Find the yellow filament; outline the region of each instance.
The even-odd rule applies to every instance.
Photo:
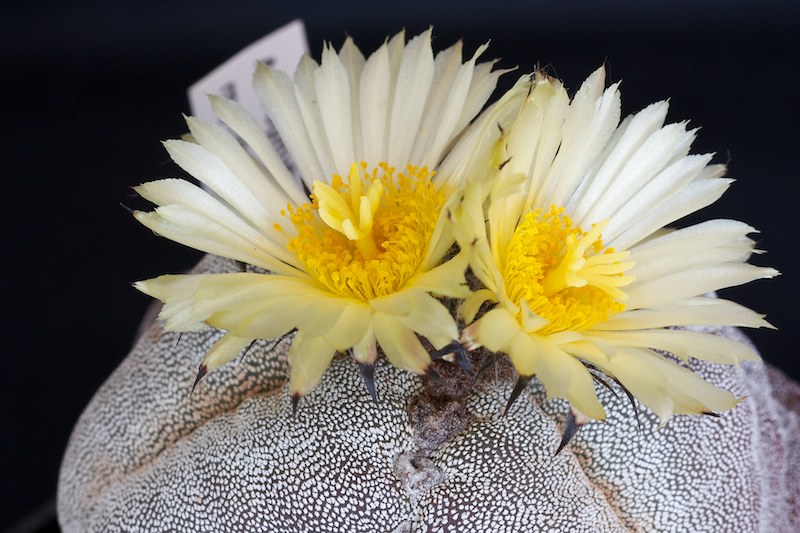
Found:
[[[432,184],[427,169],[408,165],[405,173],[395,174],[395,169],[384,162],[368,173],[368,165],[363,162],[359,165],[352,164],[346,185],[340,176],[334,175],[330,185],[314,182],[313,204],[295,209],[289,206],[288,215],[298,232],[287,247],[306,265],[308,271],[330,290],[341,297],[364,301],[398,292],[419,275],[438,217],[447,195]]]
[[[563,209],[553,206],[544,216],[541,209],[527,215],[517,228],[505,252],[504,275],[509,298],[519,307],[523,299],[535,314],[548,320],[549,324],[537,331],[541,336],[561,331],[581,331],[623,310],[627,296],[619,287],[629,284],[635,277],[623,273],[633,266],[634,262],[622,262],[630,252],[616,252],[612,249],[603,250],[601,234],[608,221],[597,224],[587,233],[573,227],[568,216],[563,216]]]

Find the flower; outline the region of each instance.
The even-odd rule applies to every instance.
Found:
[[[450,214],[459,244],[471,252],[470,267],[485,287],[467,298],[459,311],[467,324],[460,341],[469,348],[482,347],[508,354],[524,385],[535,374],[544,386],[549,397],[566,397],[576,412],[598,420],[606,417],[593,388],[597,370],[616,380],[666,422],[672,414],[707,413],[731,409],[739,400],[653,350],[667,351],[687,362],[690,357],[723,364],[760,359],[749,348],[724,338],[670,327],[704,325],[771,327],[760,314],[707,293],[723,288],[778,275],[776,270],[746,264],[755,244],[745,236],[755,229],[733,220],[713,220],[675,231],[664,226],[716,201],[729,186],[724,166],[709,164],[713,154],[687,155],[697,130],[686,130],[686,123],[664,125],[668,104],[660,101],[621,121],[618,83],[604,90],[605,71],[601,68],[588,77],[571,101],[561,83],[538,72],[529,79],[530,91],[525,101],[509,103],[519,115],[492,149],[495,176],[459,191],[459,202]],[[497,305],[474,320],[485,302]]]
[[[466,253],[442,263],[454,240],[448,223],[439,214],[454,190],[471,175],[474,165],[465,164],[471,146],[490,137],[487,118],[479,120],[455,143],[489,98],[502,71],[492,71],[493,62],[475,64],[487,45],[480,47],[471,59],[462,64],[460,42],[433,57],[430,30],[405,43],[404,33],[399,33],[366,59],[349,37],[338,53],[326,44],[320,65],[307,56],[300,61],[293,82],[286,74],[260,63],[254,76],[254,89],[302,174],[302,183],[297,183],[251,115],[238,104],[218,96],[209,96],[214,114],[251,147],[255,159],[223,127],[191,117],[186,120],[195,142],[173,140],[163,143],[174,161],[217,194],[220,200],[182,179],[167,179],[136,186],[137,193],[158,206],[153,212],[135,211],[136,219],[159,234],[199,250],[248,263],[266,272],[211,275],[167,275],[134,284],[139,290],[166,303],[160,315],[169,331],[196,331],[210,326],[228,331],[205,356],[197,379],[234,358],[255,339],[272,339],[296,330],[290,351],[290,390],[294,403],[316,385],[336,352],[351,351],[360,364],[370,366],[377,356],[377,342],[394,365],[418,373],[426,373],[431,358],[417,336],[424,336],[436,348],[458,339],[458,327],[447,309],[433,296],[466,297]],[[454,161],[442,160],[449,151]]]

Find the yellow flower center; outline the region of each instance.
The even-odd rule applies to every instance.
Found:
[[[396,293],[420,273],[438,217],[447,195],[444,190],[437,190],[429,178],[427,169],[408,165],[406,174],[393,175],[396,169],[383,162],[369,174],[367,164],[362,161],[360,166],[352,163],[347,185],[340,176],[334,174],[331,185],[316,181],[313,185],[313,203],[294,210],[289,205],[289,217],[299,233],[287,246],[306,266],[308,271],[330,290],[341,297],[364,301]]]
[[[553,206],[544,216],[541,209],[527,215],[517,228],[506,250],[503,274],[510,300],[519,306],[524,299],[531,311],[550,322],[535,332],[541,336],[563,331],[582,331],[624,309],[627,296],[619,287],[629,284],[635,277],[622,274],[633,266],[634,262],[622,262],[630,253],[626,251],[617,253],[612,249],[603,250],[601,233],[607,224],[607,220],[595,225],[588,233],[573,227],[568,216],[561,216],[564,209]]]

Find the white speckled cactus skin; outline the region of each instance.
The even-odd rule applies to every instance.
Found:
[[[501,380],[479,389],[465,400],[466,416],[447,441],[430,450],[408,418],[409,404],[423,390],[418,377],[380,361],[375,369],[380,406],[371,402],[353,360],[337,359],[293,419],[285,383],[287,343],[257,342],[247,355],[206,376],[190,396],[199,361],[221,333],[211,329],[191,335],[163,334],[158,323],[141,336],[133,351],[96,394],[74,429],[62,466],[58,494],[59,519],[64,532],[225,532],[229,531],[388,532],[650,531],[787,532],[800,529],[800,388],[769,367],[744,363],[739,377],[735,368],[698,362],[692,369],[715,385],[748,398],[722,417],[676,416],[658,432],[656,416],[640,411],[640,433],[629,402],[617,400],[608,390],[597,390],[609,414],[608,421],[587,424],[559,456],[553,457],[567,410],[564,401],[547,401],[535,379],[505,417],[500,417],[514,382]],[[235,263],[209,255],[195,272],[236,271]],[[738,330],[721,327],[716,333],[747,342]]]

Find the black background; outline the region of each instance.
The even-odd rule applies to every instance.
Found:
[[[0,113],[2,250],[0,400],[0,532],[8,528],[55,494],[58,468],[71,428],[92,394],[126,354],[149,300],[130,287],[128,282],[189,268],[201,255],[158,237],[136,223],[118,204],[145,205],[130,196],[129,186],[178,173],[158,141],[179,136],[186,130],[181,114],[189,111],[184,89],[242,48],[295,18],[304,18],[313,56],[319,57],[323,39],[340,46],[348,33],[366,54],[404,26],[411,37],[433,24],[436,51],[463,37],[467,54],[491,38],[488,57],[501,57],[500,67],[518,66],[527,73],[538,61],[574,90],[589,73],[606,61],[610,81],[622,80],[624,115],[660,99],[671,98],[670,122],[691,119],[692,126],[703,126],[693,152],[717,152],[716,162],[729,162],[729,175],[738,180],[721,200],[683,223],[718,217],[742,219],[760,230],[759,247],[770,252],[751,261],[781,269],[782,277],[721,293],[764,314],[780,331],[754,331],[753,337],[766,359],[800,380],[793,335],[800,327],[793,305],[798,292],[796,239],[798,203],[797,162],[800,74],[797,4],[786,2],[681,1],[549,2],[409,2],[395,5],[366,2],[293,2],[291,6],[266,2],[94,2],[71,7],[54,2],[4,3],[0,10]],[[518,74],[509,74],[500,88],[508,87]]]

